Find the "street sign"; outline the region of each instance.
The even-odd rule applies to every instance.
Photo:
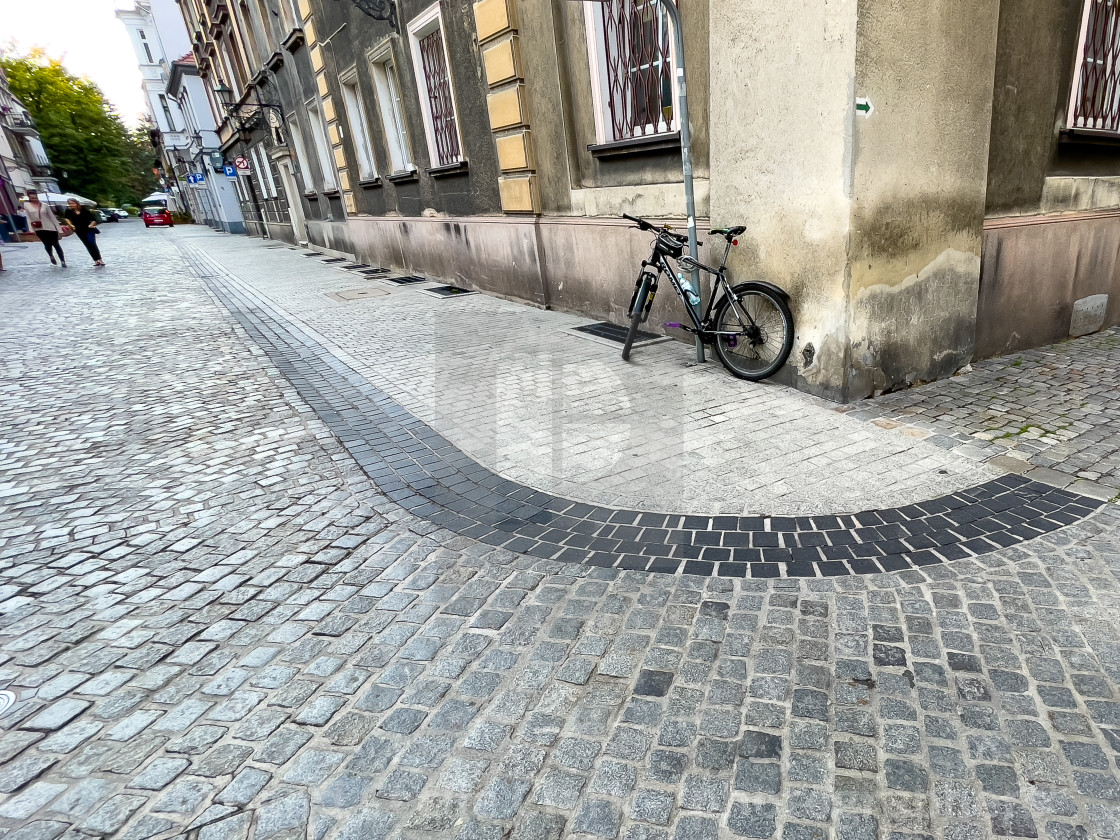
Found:
[[[861,97],[857,97],[855,107],[857,112],[866,117],[870,117],[874,111],[874,107],[869,98]]]
[[[196,173],[189,173],[187,177],[188,184],[199,186],[205,183],[205,175],[201,172]]]
[[[210,154],[210,162],[211,168],[215,171],[222,171],[224,167],[224,157],[220,151],[212,151]]]
[[[251,169],[249,160],[243,156],[239,156],[234,160],[234,165],[238,174],[249,175]]]
[[[224,173],[226,177],[232,180],[236,180],[238,176],[236,168],[233,164],[225,164],[223,168]]]

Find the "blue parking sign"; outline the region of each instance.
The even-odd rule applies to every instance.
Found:
[[[232,180],[236,180],[238,176],[235,166],[227,163],[223,166],[223,170],[226,177]]]

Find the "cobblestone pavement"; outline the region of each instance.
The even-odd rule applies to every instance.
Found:
[[[852,416],[872,418],[889,429],[896,424],[919,428],[971,450],[980,446],[989,456],[1004,456],[998,463],[1014,467],[1007,458],[1018,458],[1048,474],[1047,481],[1061,487],[1080,481],[1092,481],[1120,493],[1120,404],[1115,397],[1120,376],[1120,327],[1091,336],[976,363],[968,374],[840,409]]]
[[[696,367],[689,347],[674,341],[636,348],[630,364],[620,360],[620,345],[605,346],[567,332],[591,319],[540,310],[478,294],[436,302],[413,286],[397,287],[277,246],[198,231],[183,242],[214,260],[260,297],[287,313],[357,372],[470,455],[506,477],[550,493],[594,503],[645,510],[698,513],[808,515],[906,505],[981,484],[998,474],[982,464],[986,455],[955,448],[955,442],[908,426],[900,433],[830,411],[833,405],[773,384],[736,381],[716,362]],[[348,304],[327,296],[362,287],[390,293]]]
[[[376,838],[608,838],[682,840],[731,837],[840,838],[1120,837],[1120,627],[1118,507],[1108,504],[1084,520],[1017,546],[915,571],[837,578],[750,580],[627,572],[534,559],[456,535],[387,500],[281,372],[181,261],[171,232],[123,226],[107,235],[108,269],[50,269],[32,252],[5,251],[0,335],[0,683],[19,698],[0,718],[0,832],[5,840],[189,837],[193,840],[364,840]]]

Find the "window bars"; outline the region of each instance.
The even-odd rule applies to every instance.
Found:
[[[1086,0],[1085,15],[1082,30],[1077,71],[1071,97],[1071,105],[1067,128],[1120,134],[1120,27],[1120,7],[1117,0]]]
[[[436,166],[444,166],[456,163],[460,160],[460,149],[449,77],[445,56],[441,29],[437,27],[433,31],[419,39],[419,47],[430,107],[431,120],[438,160]]]
[[[670,21],[656,0],[610,0],[601,4],[601,17],[606,78],[604,84],[613,140],[619,140],[670,132],[673,128],[673,88]]]

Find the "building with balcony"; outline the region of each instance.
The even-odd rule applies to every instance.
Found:
[[[57,192],[59,187],[39,134],[29,113],[21,101],[12,94],[4,71],[0,67],[0,215],[9,220],[7,225],[10,229],[18,204],[28,189]]]
[[[680,0],[685,54],[675,48],[668,17],[655,0],[606,0],[594,3],[514,0],[181,0],[203,76],[227,113],[245,116],[221,128],[227,148],[244,149],[266,181],[250,181],[258,200],[269,186],[286,201],[287,218],[257,226],[279,236],[289,227],[319,249],[543,305],[623,321],[648,240],[618,217],[624,212],[663,220],[684,216],[678,73],[687,72],[698,227],[747,225],[729,264],[734,278],[768,280],[790,291],[797,328],[794,351],[779,380],[841,402],[950,375],[972,360],[1120,324],[1120,14],[1116,0],[904,0],[821,3],[816,0]],[[649,326],[685,320],[672,299]]]

